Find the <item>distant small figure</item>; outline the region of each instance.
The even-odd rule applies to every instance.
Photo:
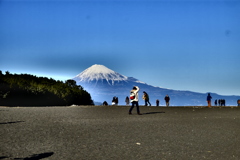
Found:
[[[156,101],[156,106],[160,106],[159,105],[160,102],[158,98]]]
[[[225,99],[219,99],[219,104],[220,102],[219,106],[225,106],[226,102]]]
[[[211,100],[212,98],[209,92],[207,98],[208,107],[210,108],[211,106]]]
[[[145,106],[148,106],[148,103],[151,107],[151,103],[149,101],[149,96],[144,90],[143,92],[143,97],[142,97],[145,102]]]
[[[115,104],[118,105],[118,97],[116,97],[115,100]]]
[[[114,96],[112,100],[112,105],[117,105],[117,97]]]
[[[108,106],[108,104],[105,100],[103,103],[104,106]]]
[[[217,98],[214,103],[215,103],[215,106],[217,106],[217,100],[218,102]]]
[[[134,86],[132,90],[130,92],[130,97],[132,105],[130,109],[129,110],[129,115],[133,114],[132,113],[132,110],[136,104],[136,106],[138,115],[142,115],[140,112],[138,101],[139,100],[138,97],[138,93],[140,89],[138,88],[140,87]]]
[[[166,107],[169,107],[169,104],[170,98],[167,94],[164,99],[166,103]]]
[[[129,105],[130,101],[128,95],[125,100],[127,107]]]
[[[240,106],[240,100],[239,98],[237,102],[238,106],[239,108]]]
[[[221,99],[219,99],[218,102],[218,106],[221,106]]]
[[[226,106],[226,100],[224,98],[222,101],[222,105],[225,106]]]

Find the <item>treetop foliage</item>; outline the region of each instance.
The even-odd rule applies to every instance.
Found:
[[[82,86],[76,84],[76,81],[70,79],[65,81],[65,82],[45,77],[37,77],[33,75],[25,74],[12,74],[7,71],[5,75],[0,70],[0,105],[5,106],[61,106],[74,105],[72,104],[79,105],[93,105],[93,102],[89,93],[84,90]]]

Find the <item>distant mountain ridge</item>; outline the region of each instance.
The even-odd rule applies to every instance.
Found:
[[[82,72],[73,78],[77,83],[79,85],[80,85],[87,91],[91,94],[92,99],[96,102],[101,102],[106,101],[110,104],[113,97],[115,96],[119,98],[119,104],[121,105],[125,104],[125,100],[126,96],[129,96],[129,92],[133,86],[139,86],[140,90],[139,94],[140,96],[140,100],[139,102],[141,106],[145,103],[141,98],[143,90],[149,94],[152,105],[155,105],[158,98],[160,101],[160,105],[165,105],[164,98],[167,93],[171,97],[170,105],[175,106],[203,106],[207,105],[206,102],[206,98],[207,94],[188,91],[182,91],[157,87],[152,86],[140,81],[137,79],[132,77],[128,77],[120,74],[102,65],[95,64]],[[225,96],[219,95],[215,93],[211,93],[212,97],[213,97],[212,101],[212,105],[214,105],[214,99],[225,99],[227,105],[236,105],[237,100],[240,99],[240,96]]]
[[[101,81],[105,80],[110,83],[108,84],[110,85],[114,85],[114,82],[117,81],[125,81],[129,78],[127,77],[122,75],[102,65],[98,65],[96,64],[88,68],[76,76],[75,78],[77,78],[79,82],[84,82],[97,81]]]

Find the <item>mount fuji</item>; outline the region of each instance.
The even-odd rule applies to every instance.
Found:
[[[120,106],[121,105],[125,104],[125,98],[131,93],[129,93],[133,86],[138,86],[140,89],[139,94],[140,98],[143,94],[142,92],[144,91],[148,93],[150,98],[150,102],[151,102],[153,106],[158,98],[160,101],[160,106],[165,105],[164,97],[167,93],[171,98],[170,103],[171,106],[203,106],[207,105],[206,100],[207,93],[200,93],[188,91],[182,91],[163,88],[159,87],[155,87],[142,82],[135,78],[122,75],[102,65],[95,64],[85,70],[73,78],[77,83],[77,84],[82,86],[86,91],[90,93],[92,98],[96,105],[97,101],[99,104],[106,100],[110,104],[114,96],[118,97]],[[240,96],[225,96],[219,95],[215,93],[211,93],[212,98],[212,106],[215,99],[226,99],[226,105],[236,105],[237,100],[240,99]],[[143,106],[144,102],[141,98],[139,104]]]

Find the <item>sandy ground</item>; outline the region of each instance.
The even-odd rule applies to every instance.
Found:
[[[16,107],[12,108],[4,107],[0,107],[0,159],[7,160],[36,160],[40,159],[49,160],[137,160],[187,160],[191,159],[198,160],[206,159],[231,160],[240,160],[240,108],[235,107],[213,108],[173,107],[145,107],[141,106],[140,109],[143,115],[137,115],[135,107],[132,115],[128,115],[129,106],[76,106],[74,107]]]

